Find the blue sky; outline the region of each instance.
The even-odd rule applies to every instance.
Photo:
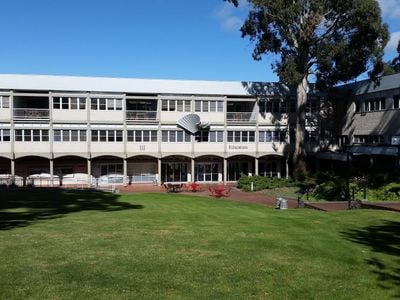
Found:
[[[266,57],[261,61],[254,61],[251,56],[252,44],[246,39],[242,39],[238,30],[246,15],[246,6],[236,9],[221,0],[204,0],[200,1],[186,0],[108,0],[15,0],[2,2],[2,15],[0,19],[0,29],[2,40],[0,67],[0,73],[47,74],[123,77],[181,79],[275,81],[277,78],[270,68],[272,58]],[[392,58],[395,53],[395,41],[400,40],[400,0],[380,0],[384,19],[389,24],[393,39],[386,50],[386,59]]]

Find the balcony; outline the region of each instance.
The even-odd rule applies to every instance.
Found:
[[[227,122],[236,122],[251,123],[255,123],[256,121],[256,114],[255,114],[252,112],[227,112]]]
[[[13,114],[14,120],[48,120],[49,118],[49,109],[45,109],[21,108],[16,108],[13,110]]]
[[[158,121],[157,112],[157,111],[136,110],[128,110],[126,114],[126,120],[129,121]]]

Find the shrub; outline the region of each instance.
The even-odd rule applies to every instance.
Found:
[[[329,176],[331,177],[327,180],[323,181],[318,184],[317,185],[313,193],[313,196],[317,199],[322,199],[330,201],[340,200],[344,200],[343,199],[345,195],[346,185],[346,181],[344,178],[337,176]]]
[[[238,188],[239,188],[245,191],[251,191],[251,183],[253,183],[253,190],[256,191],[267,189],[271,189],[275,188],[284,187],[296,186],[295,182],[291,179],[273,177],[253,176],[246,176],[243,173],[238,181]]]

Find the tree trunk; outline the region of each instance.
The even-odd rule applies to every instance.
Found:
[[[306,171],[305,158],[304,138],[305,136],[305,126],[306,112],[307,94],[309,89],[307,75],[305,75],[302,80],[297,87],[297,95],[296,118],[296,125],[295,146],[293,159],[294,169],[295,174],[303,173]]]

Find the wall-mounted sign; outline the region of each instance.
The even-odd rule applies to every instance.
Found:
[[[228,148],[230,150],[248,150],[248,146],[241,146],[229,145]]]

